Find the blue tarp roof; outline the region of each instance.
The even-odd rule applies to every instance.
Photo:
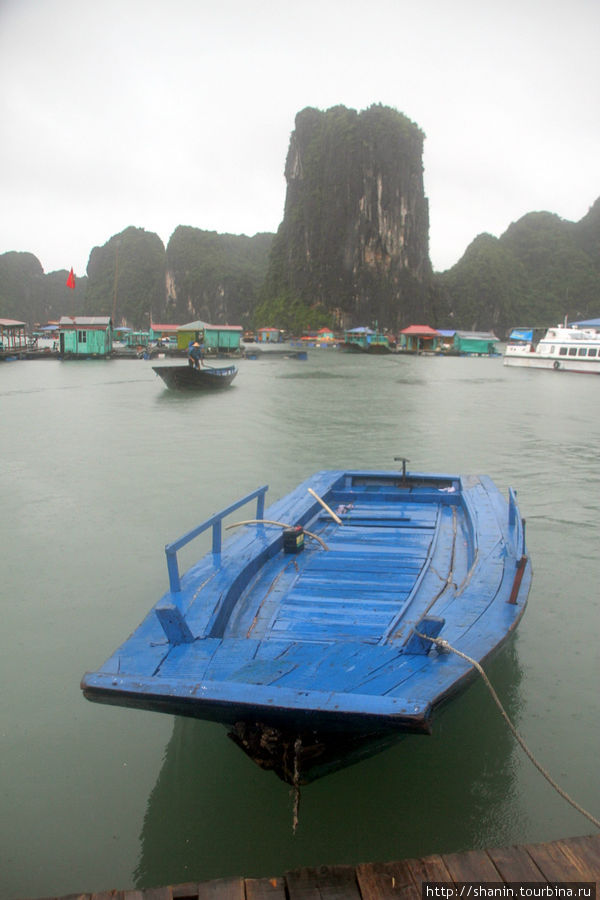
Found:
[[[579,326],[596,328],[600,328],[600,318],[594,318],[596,319],[590,319],[581,321],[573,322],[568,323],[573,326]]]
[[[529,330],[521,329],[513,329],[509,336],[509,340],[515,340],[532,341],[533,337],[533,329]]]

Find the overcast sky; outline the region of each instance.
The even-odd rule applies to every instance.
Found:
[[[165,245],[178,224],[236,234],[275,231],[282,220],[286,188],[283,170],[296,113],[308,106],[324,109],[340,104],[360,111],[377,102],[396,108],[425,132],[424,179],[430,206],[430,255],[436,271],[452,267],[476,235],[486,231],[497,236],[528,211],[549,210],[570,221],[580,220],[600,194],[600,0],[259,0],[0,0],[0,253],[13,250],[34,252],[46,272],[72,267],[83,276],[91,250],[130,225],[158,233]]]

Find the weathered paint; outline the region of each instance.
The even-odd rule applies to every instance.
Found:
[[[105,357],[111,353],[113,336],[112,321],[109,317],[97,317],[85,316],[77,317],[63,316],[59,323],[59,353],[65,357]]]
[[[532,575],[514,492],[505,500],[488,477],[389,472],[334,471],[318,473],[263,513],[264,487],[216,515],[168,547],[170,590],[134,633],[97,672],[85,675],[81,686],[89,699],[220,721],[233,729],[234,739],[260,763],[287,779],[306,780],[380,747],[404,732],[428,732],[434,708],[467,684],[475,670],[463,658],[431,649],[414,631],[443,638],[458,649],[481,662],[512,632],[523,613]],[[172,555],[209,527],[213,529],[213,550],[181,577]],[[258,497],[259,508],[238,523],[237,536],[224,542],[222,521],[244,502]],[[284,525],[303,526],[306,548],[298,554],[284,552]],[[265,759],[265,734],[273,749],[272,758]],[[339,526],[320,499],[343,521]],[[303,758],[298,746],[313,748]]]

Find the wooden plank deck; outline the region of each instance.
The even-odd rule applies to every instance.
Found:
[[[395,862],[309,867],[294,870],[273,878],[228,877],[200,883],[195,882],[142,890],[108,890],[104,892],[73,894],[63,898],[46,898],[46,900],[322,900],[386,900],[401,897],[405,900],[421,900],[423,881],[444,882],[449,885],[464,882],[490,883],[563,882],[594,882],[597,891],[600,880],[600,834],[591,836],[568,838],[547,843],[522,845],[496,849],[434,855]],[[589,900],[594,900],[595,894],[588,894]]]

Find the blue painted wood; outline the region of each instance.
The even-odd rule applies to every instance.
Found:
[[[316,474],[265,511],[263,486],[205,521],[166,547],[170,589],[133,634],[99,670],[84,676],[81,687],[88,699],[216,720],[233,729],[233,737],[261,766],[267,764],[286,780],[311,778],[365,754],[371,746],[408,731],[429,731],[436,707],[464,687],[473,676],[473,666],[453,654],[444,653],[413,633],[438,635],[477,660],[485,660],[514,630],[525,608],[531,577],[522,522],[513,490],[505,499],[487,476],[325,470]],[[256,519],[301,526],[320,537],[326,546],[307,536],[303,552],[284,553],[282,528],[263,521],[241,527],[224,541],[223,519],[252,499],[257,499]],[[212,551],[180,576],[176,552],[208,528],[213,530]],[[312,489],[343,519],[340,527],[307,490]],[[290,748],[296,746],[296,760],[290,769]]]
[[[404,647],[405,654],[426,655],[434,648],[432,642],[421,636],[437,637],[445,624],[445,619],[440,617],[426,616],[418,624]]]
[[[221,523],[223,519],[253,499],[257,499],[256,519],[262,519],[264,511],[264,496],[269,487],[265,485],[247,495],[240,500],[214,515],[172,543],[168,544],[165,548],[171,593],[178,593],[181,589],[181,584],[177,559],[177,551],[209,528],[213,528],[212,545],[213,556],[219,558],[221,551]]]
[[[183,643],[190,643],[194,641],[194,637],[185,619],[179,609],[173,604],[165,604],[155,606],[155,611],[162,628],[170,644],[175,645]]]

